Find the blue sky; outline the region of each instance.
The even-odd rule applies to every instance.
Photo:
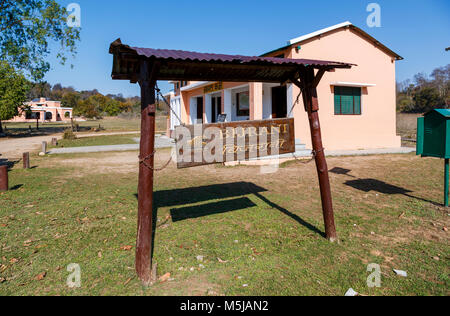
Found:
[[[75,0],[75,1],[58,1],[65,6],[76,1],[81,6],[81,41],[78,46],[78,55],[69,61],[74,64],[74,68],[57,64],[51,55],[52,69],[45,78],[51,84],[59,83],[81,90],[97,88],[101,93],[121,93],[125,96],[139,95],[138,85],[131,84],[127,81],[114,81],[110,79],[112,64],[112,56],[108,54],[109,43],[120,37],[124,43],[134,46],[190,50],[194,51],[252,55],[257,55],[285,45],[287,40],[348,20],[368,33],[406,59],[397,63],[397,81],[411,78],[418,72],[430,73],[434,68],[450,63],[450,52],[445,52],[445,48],[450,46],[450,1],[446,0],[339,0],[282,0],[274,1],[258,0],[222,1],[190,0],[157,1],[149,0]],[[366,10],[367,4],[377,2],[381,7],[381,27],[369,28],[365,20],[369,14]],[[166,91],[169,87],[168,83],[161,83],[161,88]]]

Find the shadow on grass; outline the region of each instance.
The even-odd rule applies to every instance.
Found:
[[[389,184],[385,182],[376,179],[368,178],[366,179],[359,179],[346,181],[344,184],[346,185],[365,192],[375,191],[381,193],[390,195],[393,194],[398,194],[407,195],[407,193],[413,192],[404,188]]]
[[[351,170],[338,167],[336,167],[330,170],[330,172],[337,174],[343,175],[357,179],[353,180],[349,180],[343,183],[353,188],[364,192],[368,192],[372,191],[377,192],[384,194],[391,195],[399,194],[402,195],[438,206],[443,206],[442,204],[410,194],[410,193],[414,192],[405,188],[393,185],[377,179],[369,178],[363,179],[357,178],[355,176],[348,174]]]
[[[217,214],[229,212],[237,210],[244,209],[256,206],[251,200],[245,197],[235,199],[216,202],[199,205],[192,206],[179,208],[175,208],[170,210],[171,216],[173,222],[182,221],[182,220],[195,218]]]
[[[14,191],[19,189],[24,186],[22,185],[24,184],[17,184],[19,185],[15,185],[14,187],[9,188],[9,191]]]
[[[11,138],[19,138],[32,137],[45,136],[54,134],[59,133],[63,133],[66,129],[70,128],[70,125],[52,126],[47,127],[43,126],[36,130],[35,125],[31,125],[31,131],[28,127],[12,128],[7,129],[6,133],[6,137]],[[79,126],[77,131],[82,132],[91,131],[93,127],[89,126]]]
[[[301,225],[313,232],[318,234],[324,238],[326,238],[326,237],[325,233],[321,231],[315,226],[305,221],[300,217],[297,215],[290,212],[286,209],[272,202],[260,194],[258,193],[254,193],[255,195],[256,196],[273,208],[277,209],[278,210],[284,214],[290,217],[296,221]]]
[[[443,206],[443,204],[438,203],[434,201],[422,198],[411,194],[413,191],[400,187],[393,185],[387,183],[376,179],[369,178],[367,179],[361,179],[346,181],[344,184],[364,192],[368,192],[373,191],[385,194],[392,195],[398,194],[402,195],[425,202],[432,204],[436,206]]]
[[[354,178],[356,178],[355,176],[348,174],[352,170],[338,167],[334,167],[334,168],[329,170],[329,172],[337,174],[344,175]]]
[[[170,211],[173,222],[181,221],[192,218],[197,218],[217,214],[225,213],[241,209],[245,209],[256,205],[244,195],[253,194],[268,205],[293,219],[306,228],[313,232],[325,238],[325,234],[316,227],[284,208],[271,201],[260,193],[268,191],[266,189],[249,182],[234,182],[232,183],[220,184],[169,190],[163,190],[154,192],[154,196],[153,219],[156,219],[158,214],[158,208],[163,207],[172,207],[208,201],[213,200],[240,197],[235,199],[215,202],[202,205],[196,205],[187,207],[173,208]],[[152,252],[151,256],[153,259],[153,254],[156,226],[156,220],[153,220],[152,235]]]
[[[20,162],[20,158],[19,160],[11,160],[4,158],[0,158],[0,166],[5,165],[6,165],[8,166],[8,170],[11,170],[14,166],[16,164]]]

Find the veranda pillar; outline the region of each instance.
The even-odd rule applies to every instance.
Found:
[[[153,169],[154,165],[155,117],[156,108],[155,101],[155,85],[154,64],[141,60],[139,82],[141,90],[141,134],[140,145],[139,168],[138,201],[138,226],[136,248],[136,260],[135,264],[138,277],[145,285],[151,284],[152,258],[152,253],[153,243],[152,239],[153,227],[153,220],[152,216],[153,206],[153,178],[154,174]]]

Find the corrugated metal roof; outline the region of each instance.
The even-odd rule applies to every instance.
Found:
[[[195,81],[217,81],[274,82],[278,83],[297,78],[300,70],[305,67],[310,67],[318,69],[331,70],[335,68],[351,68],[352,64],[340,62],[305,59],[294,59],[267,57],[201,53],[188,51],[132,47],[125,45],[118,39],[110,45],[110,53],[114,55],[114,62],[112,75],[113,79],[121,79],[136,82],[139,72],[139,59],[146,58],[158,62],[159,67],[157,76],[158,80],[173,80],[178,81],[182,80]]]
[[[329,61],[305,59],[292,59],[286,58],[264,57],[254,56],[232,55],[207,53],[203,53],[188,51],[178,50],[156,49],[148,48],[130,47],[130,49],[135,50],[138,55],[150,58],[153,57],[157,59],[169,59],[189,61],[230,63],[238,63],[242,64],[249,63],[268,63],[273,64],[296,65],[306,65],[329,66],[340,66],[353,65],[348,63]]]

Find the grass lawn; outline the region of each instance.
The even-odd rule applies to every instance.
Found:
[[[107,131],[140,131],[140,119],[123,119],[115,117],[107,117],[100,120],[90,120],[83,122],[73,122],[80,125],[80,131],[89,131],[92,129],[98,128],[99,125]],[[45,134],[60,133],[71,126],[70,122],[66,123],[62,122],[39,123],[39,131],[36,130],[36,123],[34,122],[27,123],[7,122],[2,122],[3,126],[6,126],[8,134],[14,135],[28,133],[30,125],[33,133]],[[167,116],[157,116],[156,121],[156,131],[165,133],[167,125]]]
[[[125,135],[110,135],[104,136],[86,137],[78,138],[73,140],[69,140],[65,139],[58,140],[58,146],[48,146],[51,148],[76,147],[91,146],[110,145],[133,144],[138,143],[133,139],[140,137],[140,134],[127,134]]]
[[[23,171],[18,164],[9,174],[11,190],[0,195],[0,295],[309,295],[343,295],[350,286],[363,295],[449,295],[449,234],[443,227],[450,227],[448,209],[441,207],[443,162],[437,159],[420,158],[413,155],[389,155],[358,157],[333,157],[328,159],[337,227],[340,243],[331,244],[322,237],[323,227],[320,198],[314,163],[290,162],[285,164],[274,174],[261,174],[258,166],[225,167],[216,165],[178,170],[172,165],[155,175],[156,226],[154,259],[158,264],[158,277],[170,272],[171,279],[144,289],[135,277],[134,266],[137,202],[137,152],[113,153],[83,154],[31,158],[33,169]],[[382,272],[380,288],[369,288],[366,284],[368,263],[379,263]],[[72,262],[81,266],[81,288],[69,289],[65,282],[70,273],[65,269]],[[166,149],[157,152],[157,166],[163,164],[170,154]],[[392,272],[393,268],[407,271],[408,278],[397,276]],[[196,256],[204,256],[200,263]]]

